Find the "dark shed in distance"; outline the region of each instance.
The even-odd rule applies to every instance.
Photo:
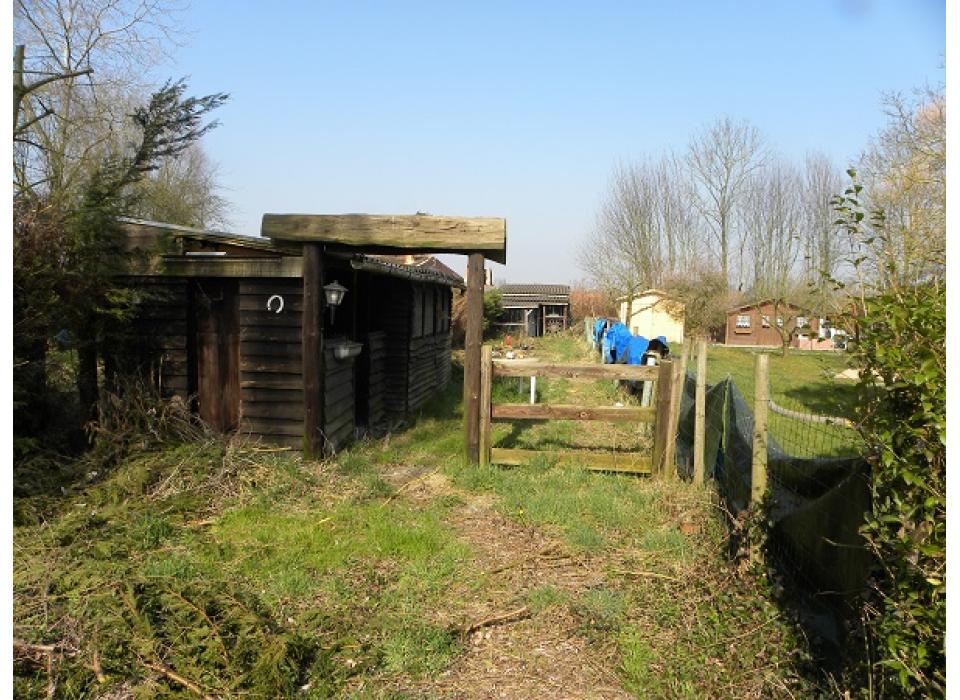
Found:
[[[570,290],[569,285],[539,284],[504,284],[499,289],[501,296],[501,305],[504,312],[501,321],[497,324],[502,331],[538,337],[547,333],[565,330],[569,324]]]
[[[144,291],[134,338],[110,351],[110,366],[147,373],[165,394],[192,399],[194,410],[212,427],[223,432],[237,430],[277,444],[306,448],[312,421],[326,453],[340,449],[360,431],[385,431],[410,415],[449,381],[451,369],[450,318],[453,287],[464,288],[463,278],[429,255],[388,255],[397,251],[392,239],[364,232],[357,240],[364,248],[323,237],[294,240],[295,236],[268,238],[225,234],[153,222],[123,220],[129,248],[146,254],[131,256],[130,285]],[[348,289],[340,306],[323,308],[321,288],[335,281]],[[323,241],[313,277],[305,278],[307,241]],[[410,244],[421,249],[448,249],[445,241],[426,241],[420,236]],[[437,217],[392,217],[405,227],[410,220],[427,228]],[[320,294],[320,307],[304,297],[314,287],[312,294]],[[353,215],[350,221],[384,218]],[[307,347],[319,348],[313,357],[304,353]],[[314,325],[314,340],[307,339],[309,325]]]

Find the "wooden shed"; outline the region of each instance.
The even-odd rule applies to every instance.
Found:
[[[569,285],[549,284],[504,284],[499,288],[503,315],[497,325],[502,331],[537,337],[553,332],[565,331],[569,324],[570,312],[570,289]]]
[[[149,375],[165,394],[188,398],[201,418],[218,431],[240,431],[276,444],[300,447],[313,454],[338,450],[361,432],[389,430],[425,403],[430,396],[449,382],[451,371],[450,317],[453,289],[465,286],[461,277],[425,252],[456,252],[460,235],[471,240],[465,251],[485,250],[494,259],[505,256],[505,225],[502,219],[455,219],[423,216],[409,217],[265,215],[262,237],[233,235],[145,221],[123,220],[131,253],[130,283],[144,292],[137,322],[138,333],[129,346],[113,349],[113,364],[132,366]],[[334,283],[347,289],[340,304],[334,307],[324,302],[324,288]]]

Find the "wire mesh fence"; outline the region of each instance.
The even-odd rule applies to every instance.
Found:
[[[864,446],[852,420],[845,416],[825,416],[777,391],[776,378],[763,403],[764,411],[757,412],[755,395],[745,396],[729,377],[709,386],[703,380],[701,420],[697,420],[697,367],[692,362],[684,383],[677,440],[676,465],[680,476],[693,477],[697,453],[702,454],[706,479],[712,478],[726,509],[733,514],[746,510],[757,497],[753,489],[758,463],[766,482],[764,503],[770,528],[766,556],[782,581],[803,592],[817,634],[833,644],[842,644],[844,616],[849,612],[848,603],[865,585],[870,558],[858,531],[870,504]],[[766,449],[757,454],[755,428],[765,435]]]

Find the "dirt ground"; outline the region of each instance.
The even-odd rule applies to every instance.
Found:
[[[611,643],[606,649],[588,641],[579,631],[581,623],[562,605],[550,605],[538,610],[523,602],[530,590],[546,587],[576,595],[605,583],[599,560],[572,552],[558,539],[549,536],[533,526],[522,525],[496,512],[492,495],[470,493],[454,487],[445,476],[435,472],[415,473],[403,469],[384,476],[408,499],[424,500],[453,495],[464,502],[453,518],[453,524],[474,553],[475,578],[460,582],[446,597],[452,603],[448,609],[435,611],[435,622],[463,630],[465,651],[453,666],[435,679],[396,688],[402,693],[431,698],[632,698],[619,684],[615,646]]]

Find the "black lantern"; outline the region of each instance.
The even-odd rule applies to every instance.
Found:
[[[345,294],[348,290],[343,286],[338,283],[335,279],[332,283],[328,284],[323,287],[326,304],[330,308],[331,324],[333,324],[335,308],[341,304]]]

